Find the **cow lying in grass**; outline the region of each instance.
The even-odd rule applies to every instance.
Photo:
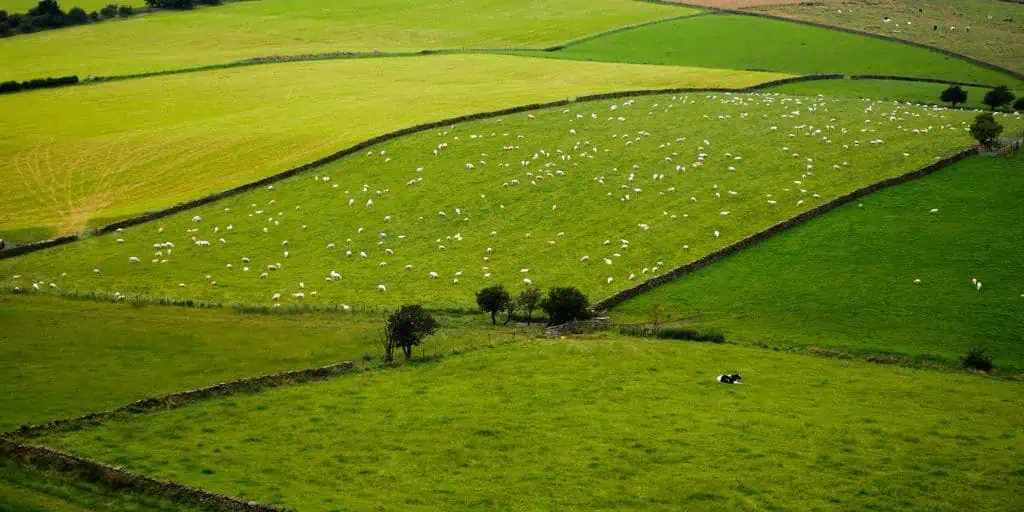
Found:
[[[717,381],[724,384],[740,384],[741,376],[738,374],[733,374],[729,375],[720,375],[717,377]]]

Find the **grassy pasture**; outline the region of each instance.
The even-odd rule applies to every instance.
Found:
[[[884,35],[926,44],[957,52],[1019,72],[1024,71],[1024,5],[1012,2],[990,2],[970,0],[917,0],[910,2],[887,0],[854,3],[843,0],[825,0],[780,6],[763,7],[752,9],[782,16],[812,21]],[[883,21],[887,15],[890,19],[889,24]]]
[[[889,100],[908,101],[925,104],[936,104],[945,105],[938,100],[941,93],[949,85],[903,81],[881,80],[857,80],[842,79],[781,85],[769,89],[769,90],[786,94],[816,96],[820,94],[830,96],[866,98],[877,100]],[[975,87],[963,87],[968,93],[968,101],[964,107],[989,109],[981,102],[988,89]],[[1019,97],[1024,94],[1024,87],[1013,92]]]
[[[787,22],[736,15],[713,15],[676,20],[620,32],[589,40],[546,55],[574,59],[753,70],[769,70],[799,74],[822,73],[864,74],[881,74],[932,78],[990,85],[1021,86],[1020,82],[1007,75],[931,51],[873,38]]]
[[[973,113],[859,100],[732,94],[691,94],[596,102],[475,122],[401,138],[277,184],[123,231],[0,262],[0,284],[34,290],[80,290],[266,304],[279,292],[283,303],[396,305],[412,301],[438,306],[472,305],[475,290],[500,282],[516,290],[527,279],[542,287],[571,284],[580,287],[595,300],[698,257],[858,187],[921,167],[970,143],[963,128]],[[329,280],[332,270],[343,277]],[[168,241],[173,247],[153,247]]]
[[[181,409],[119,419],[95,427],[48,436],[40,442],[144,473],[249,499],[313,512],[346,509],[429,510],[680,510],[756,509],[1003,510],[1021,508],[1021,406],[1021,383],[825,359],[732,346],[608,339],[522,343],[445,359],[438,363],[351,375],[327,381],[198,403]],[[713,380],[723,370],[743,374],[743,386],[723,386]]]
[[[252,181],[318,158],[365,139],[419,123],[522,104],[618,90],[710,86],[739,88],[787,76],[781,74],[601,63],[573,63],[513,56],[454,55],[440,56],[284,63],[166,76],[55,90],[0,96],[0,108],[11,114],[0,119],[0,180],[0,238],[24,239],[50,232],[71,233],[93,224],[157,209]]]
[[[350,51],[417,51],[427,49],[496,48],[540,48],[624,26],[700,12],[694,9],[629,0],[606,0],[597,5],[586,0],[525,0],[510,3],[502,0],[458,0],[442,2],[422,2],[414,0],[263,0],[240,2],[188,12],[163,12],[120,21],[52,31],[7,39],[0,47],[0,81],[76,74],[82,77],[131,74],[226,63],[254,57]]]
[[[1019,177],[1024,157],[1006,159],[976,157],[921,180],[883,191],[837,210],[703,270],[639,296],[613,310],[615,320],[646,322],[654,305],[662,304],[668,321],[713,326],[724,330],[730,340],[833,347],[869,353],[890,353],[952,362],[972,347],[988,347],[1002,370],[1024,372],[1024,324],[1024,264],[1019,256],[1024,229],[1024,185]],[[972,285],[972,277],[984,283],[980,292]]]

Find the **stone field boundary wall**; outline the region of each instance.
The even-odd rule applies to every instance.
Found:
[[[680,88],[636,90],[596,94],[541,103],[527,104],[499,110],[465,115],[416,125],[371,138],[316,160],[262,179],[156,211],[146,213],[106,225],[91,231],[13,247],[0,251],[0,260],[71,243],[90,236],[106,234],[122,228],[130,227],[202,206],[289,178],[303,172],[329,164],[365,149],[403,136],[467,122],[493,118],[520,113],[564,106],[575,103],[662,94],[699,93],[749,93],[780,85],[801,82],[843,78],[842,74],[824,74],[799,76],[771,81],[745,88],[736,89],[722,88]]]
[[[694,272],[726,257],[741,251],[787,230],[853,201],[880,190],[921,178],[936,172],[977,153],[977,148],[971,147],[941,159],[920,169],[871,184],[834,199],[789,219],[783,221],[704,256],[692,262],[650,279],[630,288],[616,293],[592,305],[592,311],[605,311],[638,295],[687,274]]]

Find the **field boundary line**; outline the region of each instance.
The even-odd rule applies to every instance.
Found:
[[[892,81],[902,81],[928,83],[940,85],[955,85],[971,87],[986,88],[993,88],[993,85],[980,84],[968,82],[961,82],[928,78],[893,75],[865,74],[859,75],[851,75],[847,78],[851,80],[869,80]]]
[[[414,125],[367,139],[316,160],[258,180],[159,210],[145,213],[80,233],[25,245],[21,245],[0,251],[0,260],[19,256],[41,250],[68,244],[90,236],[96,236],[133,226],[199,207],[292,177],[303,172],[331,163],[375,145],[408,135],[448,126],[474,121],[592,101],[663,94],[698,93],[754,93],[770,87],[801,82],[843,78],[843,74],[823,74],[794,76],[770,81],[743,88],[710,87],[702,88],[687,87],[677,88],[632,90],[594,94],[546,102],[527,104],[493,111],[470,114]]]
[[[214,510],[229,512],[289,512],[290,509],[261,504],[184,485],[176,482],[159,480],[87,458],[70,454],[44,446],[27,445],[0,436],[0,457],[41,469],[53,469],[84,476],[87,480],[100,483],[111,488],[131,488],[149,494],[201,505],[202,507]]]
[[[831,30],[869,37],[882,40],[904,44],[936,52],[972,63],[988,69],[1009,75],[1020,81],[1024,81],[1024,73],[1017,72],[1004,67],[962,54],[927,44],[875,33],[849,28],[830,25],[818,22],[787,17],[742,9],[733,9],[703,6],[696,4],[666,0],[643,0],[648,2],[680,5],[693,8],[708,9],[717,13],[754,17],[801,24]]]
[[[876,182],[860,188],[776,224],[688,263],[627,289],[618,292],[596,303],[590,308],[594,311],[605,311],[647,291],[703,268],[711,264],[741,251],[846,204],[880,190],[921,178],[936,172],[977,153],[977,148],[972,146],[916,170]]]
[[[713,11],[706,8],[699,8],[699,12],[683,15],[676,16],[630,25],[620,27],[582,37],[542,49],[543,52],[555,52],[592,40],[622,32],[668,22],[711,15],[715,14]],[[680,7],[694,7],[681,4],[674,4]]]

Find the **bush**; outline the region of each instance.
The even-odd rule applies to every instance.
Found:
[[[63,18],[64,14],[56,0],[40,0],[36,7],[31,8],[28,13],[30,16],[39,17],[50,15],[57,15]]]
[[[981,348],[974,348],[969,350],[968,354],[960,358],[961,364],[964,369],[989,372],[994,367],[992,356],[987,354],[987,349]]]
[[[68,25],[77,25],[84,24],[89,22],[89,16],[87,12],[83,9],[79,7],[73,7],[68,13],[66,17],[66,21]]]
[[[557,325],[577,320],[584,320],[589,318],[589,300],[580,290],[574,287],[551,288],[546,298],[541,302],[540,307],[548,316],[550,325]]]
[[[421,344],[424,337],[434,333],[439,325],[420,305],[403,305],[399,310],[388,316],[384,333],[385,362],[393,361],[393,350],[397,347],[402,349],[406,359],[411,359],[413,347]]]
[[[134,12],[132,7],[127,5],[123,5],[118,8],[117,12],[120,16],[124,17],[133,16]]]
[[[1014,94],[1009,90],[1007,86],[1003,85],[990,90],[984,95],[983,103],[994,109],[997,109],[1012,102],[1015,98]]]
[[[195,8],[194,0],[145,0],[147,6],[154,8],[182,10],[189,10]]]
[[[100,10],[100,15],[104,18],[112,18],[116,16],[118,12],[117,5],[111,4],[104,7]]]
[[[996,121],[991,113],[981,113],[976,116],[975,121],[970,128],[970,133],[980,144],[990,148],[996,139],[1003,132],[1003,126]]]
[[[94,22],[99,20],[100,16],[98,12],[97,11],[93,11],[89,13],[89,18],[91,22]]]
[[[6,10],[0,10],[0,24],[6,25],[8,21],[9,17],[9,16]]]
[[[941,93],[940,100],[943,102],[949,103],[955,106],[966,102],[968,98],[968,93],[958,85],[952,85]]]
[[[37,79],[30,80],[22,82],[11,81],[0,83],[0,94],[35,89],[46,88],[50,88],[76,84],[79,80],[77,76],[66,76],[68,77]]]
[[[1024,97],[1021,97],[1016,100],[1013,105],[1013,110],[1024,112]]]
[[[703,331],[694,329],[682,328],[654,328],[631,326],[626,327],[620,327],[619,333],[626,336],[643,337],[649,337],[665,339],[688,340],[702,342],[721,343],[725,343],[725,334],[717,330],[709,330]]]
[[[526,319],[529,326],[532,321],[532,315],[534,310],[540,305],[542,298],[540,291],[536,288],[531,286],[524,290],[518,297],[516,301],[522,308],[526,310],[527,315]]]

